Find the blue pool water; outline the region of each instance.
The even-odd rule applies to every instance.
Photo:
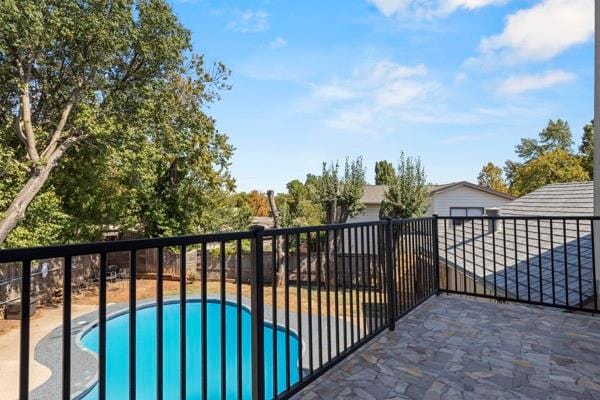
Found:
[[[241,397],[237,392],[237,305],[226,303],[226,369],[227,399],[251,399],[251,316],[248,310],[242,307],[242,390]],[[137,311],[136,335],[137,399],[156,399],[156,307],[147,307]],[[107,398],[113,400],[127,399],[129,386],[128,371],[128,330],[129,326],[128,313],[107,320],[107,377],[106,382]],[[179,399],[179,327],[180,303],[164,304],[164,333],[163,337],[164,359],[164,399]],[[187,316],[186,326],[187,400],[196,400],[201,398],[201,381],[202,377],[201,360],[201,303],[197,301],[188,301],[186,307]],[[221,376],[220,303],[216,301],[207,301],[207,327],[207,383],[209,399],[219,399],[221,395]],[[274,330],[271,325],[266,325],[264,334],[265,338],[265,365],[266,397],[271,398],[273,385],[272,344]],[[276,331],[277,339],[277,380],[279,393],[285,389],[285,366],[287,361],[285,351],[285,331],[279,327]],[[290,385],[298,381],[298,338],[290,332]],[[96,326],[83,336],[81,340],[84,347],[98,353],[98,329]],[[82,399],[93,400],[98,398],[97,385]]]

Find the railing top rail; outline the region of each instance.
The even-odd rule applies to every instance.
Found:
[[[24,248],[6,249],[0,251],[0,263],[19,262],[17,261],[68,257],[84,255],[148,249],[163,247],[190,245],[215,242],[230,241],[241,239],[249,239],[254,237],[255,233],[251,231],[240,231],[236,232],[228,232],[160,238],[152,238],[98,242],[87,243]]]

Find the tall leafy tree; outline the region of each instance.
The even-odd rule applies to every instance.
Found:
[[[508,192],[508,187],[505,180],[503,176],[503,171],[501,167],[497,166],[491,162],[489,162],[483,166],[478,176],[478,184],[487,188],[501,192]]]
[[[343,176],[339,170],[339,163],[323,163],[322,174],[318,180],[317,196],[325,214],[325,221],[329,224],[346,222],[348,218],[357,215],[364,210],[364,204],[360,201],[363,194],[366,183],[366,170],[363,164],[362,157],[355,160],[346,159],[344,167]]]
[[[579,147],[579,155],[580,153],[582,167],[587,171],[591,179],[593,179],[593,159],[594,155],[593,140],[594,134],[593,123],[593,119],[590,123],[586,124],[583,128],[583,132],[582,141]]]
[[[539,138],[522,138],[521,143],[515,146],[515,153],[521,158],[526,161],[536,158],[548,151],[559,149],[570,152],[573,144],[572,135],[569,125],[567,122],[559,118],[556,121],[550,120],[547,125],[539,134]]]
[[[392,163],[386,160],[382,160],[375,163],[375,185],[388,185],[394,181],[395,177],[395,169]]]
[[[517,195],[523,195],[551,183],[558,183],[578,181],[585,181],[589,179],[589,174],[582,166],[578,157],[570,153],[563,149],[556,149],[547,152],[521,166],[516,172],[511,187],[512,192]]]
[[[593,161],[592,145],[593,135],[589,128],[584,128],[584,136],[579,155],[574,154],[572,147],[573,143],[572,136],[568,123],[558,118],[556,121],[550,120],[547,126],[540,133],[538,139],[527,138],[521,139],[521,143],[514,148],[521,161],[507,161],[504,169],[509,185],[509,191],[516,195],[522,195],[548,184],[575,181],[589,180]]]
[[[116,223],[140,227],[148,235],[179,232],[202,224],[203,216],[185,208],[192,202],[203,209],[207,218],[214,200],[206,195],[218,193],[223,199],[233,187],[233,181],[227,171],[232,149],[225,136],[217,132],[211,119],[201,112],[201,106],[218,98],[218,90],[227,88],[225,81],[229,72],[220,63],[206,69],[203,58],[192,53],[190,32],[181,25],[165,0],[123,0],[107,2],[102,0],[7,0],[0,4],[0,126],[2,154],[10,154],[9,163],[20,172],[5,199],[0,216],[0,245],[28,213],[28,209],[42,192],[55,192],[64,203],[66,209],[76,214],[83,208],[79,219],[91,216],[94,223]],[[86,224],[75,221],[76,231]],[[100,182],[101,188],[91,188]]]
[[[406,157],[404,153],[401,153],[394,180],[389,185],[385,195],[380,211],[380,217],[403,218],[408,218],[422,215],[426,212],[428,205],[428,194],[426,184],[426,177],[424,169],[419,158]]]

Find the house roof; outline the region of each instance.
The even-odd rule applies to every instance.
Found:
[[[440,219],[438,230],[440,237],[440,260],[449,267],[448,273],[452,274],[455,269],[476,280],[481,286],[485,285],[488,291],[492,291],[496,282],[498,296],[507,295],[509,299],[515,299],[550,302],[554,298],[557,304],[567,304],[574,306],[586,301],[593,296],[593,250],[590,221],[534,220],[525,220],[517,218],[498,220],[496,228],[493,233],[488,231],[488,220],[468,220],[457,226],[450,220]]]
[[[384,200],[385,196],[385,192],[387,189],[387,185],[365,185],[363,196],[361,198],[361,202],[364,204],[375,204],[379,205]]]
[[[492,234],[488,229],[489,220],[467,220],[460,226],[454,226],[450,220],[442,220],[439,229],[442,237],[440,241],[442,250],[440,256],[447,265],[461,271],[492,288],[495,281],[509,297],[530,298],[538,301],[556,296],[557,303],[564,304],[576,305],[591,297],[593,293],[593,250],[591,230],[591,220],[527,220],[519,217],[531,216],[548,217],[567,217],[572,216],[589,217],[593,215],[593,182],[572,182],[546,185],[501,207],[501,216],[514,217],[498,220],[496,228]],[[532,282],[529,288],[524,283],[528,281]]]
[[[496,191],[483,186],[477,185],[467,181],[461,181],[445,184],[431,184],[427,186],[427,189],[430,194],[434,194],[460,187],[467,187],[471,189],[478,190],[504,198],[512,200],[517,198],[509,194]],[[387,185],[366,185],[364,191],[361,201],[364,204],[381,204],[385,197],[385,192],[387,189]]]
[[[460,181],[451,183],[439,185],[429,185],[429,192],[432,194],[438,193],[453,189],[459,187],[466,187],[472,189],[477,190],[508,199],[512,200],[516,198],[516,197],[510,194],[502,192],[497,191],[484,186],[475,184],[467,181]]]
[[[519,198],[501,207],[501,215],[512,216],[593,216],[593,181],[587,182],[581,182],[550,184],[545,186]]]

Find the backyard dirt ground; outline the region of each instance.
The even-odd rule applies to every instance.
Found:
[[[19,361],[19,321],[0,319],[0,371],[0,399],[17,399]],[[31,354],[30,391],[42,384],[50,377],[50,370],[33,359],[35,346],[43,337],[62,324],[62,301],[58,297],[54,304],[40,306],[31,320]],[[90,287],[85,290],[74,291],[72,295],[72,308],[73,318],[91,312],[98,312],[98,287]],[[107,299],[108,304],[125,303],[129,301],[129,289],[127,280],[108,284]],[[141,279],[136,281],[137,301],[156,299],[156,280]],[[319,308],[318,297],[319,292],[314,288],[310,291],[305,287],[300,287],[300,307],[303,313],[307,313],[309,309],[309,293],[312,293],[311,310],[316,316]],[[353,295],[353,309],[350,308],[350,291],[346,291],[346,311],[348,321],[351,315],[355,318],[357,311],[362,312],[362,292],[354,290]],[[180,281],[164,281],[163,289],[165,297],[178,296]],[[290,285],[288,298],[290,312],[298,311],[297,286]],[[192,281],[186,287],[186,295],[198,297],[200,293],[200,281]],[[220,295],[220,283],[207,281],[207,296],[214,297]],[[264,306],[272,306],[274,297],[271,285],[264,288]],[[277,308],[282,308],[285,304],[285,288],[277,288],[276,293]],[[324,283],[321,289],[321,311],[324,316],[327,311],[326,302],[327,294]],[[227,281],[225,287],[228,296],[234,296],[237,292],[237,284]],[[343,312],[344,293],[340,288],[338,292],[338,306],[340,318]],[[250,285],[241,284],[242,296],[250,299]],[[330,313],[335,313],[335,294],[332,290],[330,294]]]

